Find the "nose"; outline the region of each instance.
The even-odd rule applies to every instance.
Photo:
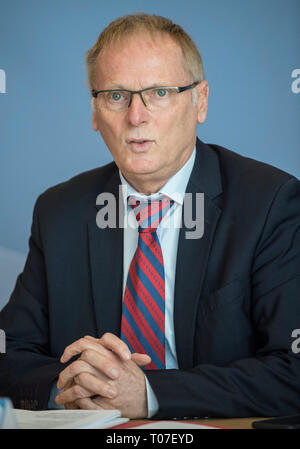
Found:
[[[143,102],[142,99],[140,95],[136,93],[132,95],[132,99],[127,111],[128,120],[131,125],[134,126],[138,126],[144,123],[147,123],[149,119],[149,112],[147,108]]]

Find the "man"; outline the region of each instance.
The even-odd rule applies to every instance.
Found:
[[[300,326],[300,183],[293,176],[215,145],[207,145],[196,138],[196,125],[205,121],[209,88],[203,77],[201,58],[191,39],[179,26],[164,18],[139,14],[118,19],[106,28],[86,57],[93,107],[92,120],[93,129],[100,132],[114,159],[114,163],[82,174],[47,191],[38,198],[34,211],[29,255],[23,272],[19,277],[9,303],[0,314],[0,326],[7,334],[7,352],[0,363],[0,394],[10,396],[17,407],[46,409],[51,403],[68,408],[107,409],[117,408],[130,418],[153,417],[158,418],[208,416],[232,417],[286,415],[300,410],[300,356],[292,349],[292,332]],[[181,227],[162,227],[166,217],[185,217],[187,193],[195,200],[200,192],[204,194],[204,232],[198,239],[187,235],[188,227],[184,219]],[[103,193],[116,199],[116,209],[129,218],[140,207],[137,218],[139,229],[116,225],[102,228],[96,218]],[[149,198],[159,204],[159,226],[142,227],[141,216],[145,213],[148,221]],[[126,187],[127,194],[119,198],[120,184]]]

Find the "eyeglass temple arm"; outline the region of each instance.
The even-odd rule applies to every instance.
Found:
[[[97,98],[97,96],[99,92],[100,91],[94,91],[96,90],[92,89],[91,94],[94,98]]]
[[[178,93],[180,93],[187,90],[191,89],[197,86],[200,82],[196,81],[198,82],[195,82],[190,85],[183,87],[179,87],[178,89]]]

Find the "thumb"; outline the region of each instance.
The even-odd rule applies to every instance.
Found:
[[[139,366],[144,366],[149,364],[150,362],[151,364],[151,360],[150,356],[149,356],[145,354],[133,353],[131,356],[132,361],[133,361]]]

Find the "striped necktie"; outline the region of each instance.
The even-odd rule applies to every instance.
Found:
[[[132,352],[148,354],[152,360],[144,369],[165,369],[165,282],[164,265],[161,247],[156,231],[163,217],[174,204],[173,200],[163,196],[156,200],[141,203],[133,197],[129,197],[128,201],[135,213],[139,228],[138,246],[131,262],[124,294],[121,327],[121,338],[128,346]]]

